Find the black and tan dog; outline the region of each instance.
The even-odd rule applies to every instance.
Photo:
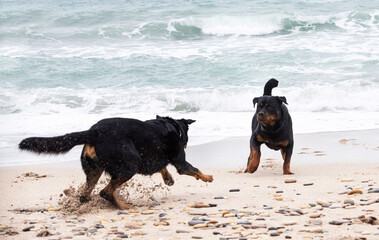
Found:
[[[260,147],[264,142],[270,149],[278,150],[280,149],[284,161],[283,168],[283,174],[293,174],[290,170],[290,164],[294,143],[292,125],[292,121],[286,106],[287,102],[285,97],[271,96],[272,89],[278,86],[278,81],[274,79],[270,79],[266,84],[264,88],[264,93],[262,97],[253,98],[253,105],[257,104],[256,112],[252,120],[252,135],[250,141],[250,154],[245,172],[254,173],[259,166],[261,154]]]
[[[184,148],[186,147],[188,140],[188,126],[195,121],[186,119],[176,120],[169,117],[163,117],[157,116],[156,119],[143,122],[135,119],[117,118],[113,118],[101,120],[86,131],[70,133],[62,136],[48,138],[34,137],[25,139],[19,144],[19,148],[23,150],[27,150],[38,153],[58,154],[67,152],[77,145],[85,144],[81,156],[81,161],[82,167],[86,175],[86,185],[84,191],[80,197],[81,203],[89,201],[90,195],[99,178],[104,171],[108,173],[111,177],[109,184],[100,192],[100,196],[106,199],[119,208],[125,209],[130,206],[118,199],[115,194],[116,189],[131,178],[137,173],[145,175],[151,175],[157,172],[161,173],[165,183],[168,185],[174,184],[171,174],[167,171],[166,166],[171,163],[177,170],[179,174],[184,174],[192,176],[205,182],[213,182],[213,175],[205,175],[198,169],[194,167],[186,161]]]

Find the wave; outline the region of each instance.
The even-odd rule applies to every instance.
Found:
[[[19,90],[0,87],[0,114],[13,114],[22,113],[43,115],[76,111],[83,113],[94,114],[134,113],[139,112],[151,113],[168,112],[249,112],[253,111],[252,98],[262,95],[262,87],[246,86],[226,86],[214,88],[193,88],[189,89],[175,88],[170,89],[164,88],[142,87],[136,87],[125,89],[121,88],[85,89],[60,88]],[[299,112],[320,112],[379,111],[379,97],[377,93],[378,83],[373,82],[364,84],[360,81],[351,81],[334,84],[324,84],[310,83],[301,87],[283,87],[276,89],[274,94],[286,96],[287,100],[292,111]]]
[[[292,13],[280,13],[260,14],[230,15],[223,14],[210,16],[187,16],[182,18],[142,22],[129,21],[123,16],[123,12],[105,10],[100,12],[86,12],[62,13],[57,16],[51,16],[49,11],[31,10],[24,15],[19,12],[1,12],[0,16],[3,26],[9,26],[3,36],[22,37],[30,37],[31,30],[37,34],[43,35],[58,39],[63,38],[117,38],[171,39],[175,40],[198,39],[210,37],[239,36],[260,36],[270,34],[283,34],[319,31],[350,31],[354,32],[371,31],[378,32],[379,20],[379,10],[342,12],[330,15],[319,15],[309,16]]]

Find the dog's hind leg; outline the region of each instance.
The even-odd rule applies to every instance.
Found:
[[[129,179],[125,178],[112,178],[107,186],[100,192],[100,196],[112,203],[115,206],[120,208],[121,209],[126,209],[130,208],[130,205],[126,203],[119,199],[118,198],[116,195],[116,189],[122,185],[124,183],[131,178],[131,176]]]
[[[93,160],[97,157],[93,146],[86,144],[83,149],[81,156],[81,161],[82,167],[86,175],[86,183],[83,191],[80,197],[80,201],[81,203],[88,202],[90,198],[91,193],[97,182],[104,170],[101,168],[97,167]]]
[[[283,166],[283,174],[288,175],[294,174],[290,169],[290,163],[293,150],[293,147],[291,146],[289,146],[281,150],[281,153],[284,161]]]
[[[172,186],[174,184],[174,180],[172,176],[168,171],[167,168],[165,168],[159,172],[161,173],[161,174],[165,184],[169,186]]]

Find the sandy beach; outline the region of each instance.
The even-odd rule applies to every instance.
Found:
[[[71,161],[53,164],[0,167],[0,239],[120,239],[124,238],[141,239],[336,239],[379,239],[379,134],[379,129],[372,130],[326,133],[302,134],[295,135],[295,148],[291,164],[291,168],[295,175],[282,175],[282,160],[279,152],[262,148],[262,159],[259,169],[253,174],[242,173],[246,163],[249,149],[248,145],[249,137],[230,138],[214,142],[188,147],[187,152],[187,160],[207,174],[213,174],[215,182],[205,183],[188,176],[180,176],[173,167],[168,167],[175,180],[175,184],[171,187],[165,186],[159,173],[150,177],[136,175],[120,190],[119,195],[133,205],[130,210],[118,210],[99,197],[97,193],[105,185],[107,177],[103,176],[93,194],[90,202],[83,205],[79,205],[77,189],[85,182],[85,176],[80,167],[79,156],[66,155]]]

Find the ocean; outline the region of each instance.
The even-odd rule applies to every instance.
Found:
[[[253,98],[262,95],[265,82],[271,78],[276,78],[280,85],[273,90],[273,95],[286,96],[289,110],[293,119],[295,133],[305,133],[370,129],[379,128],[379,0],[264,0],[255,1],[183,0],[66,1],[40,0],[33,1],[13,0],[1,0],[0,13],[0,166],[59,161],[55,157],[41,158],[18,152],[17,145],[23,138],[33,136],[53,136],[86,129],[101,119],[111,117],[127,117],[145,120],[154,118],[158,115],[198,120],[190,128],[190,146],[229,137],[251,135],[251,120],[255,110],[252,103]]]

